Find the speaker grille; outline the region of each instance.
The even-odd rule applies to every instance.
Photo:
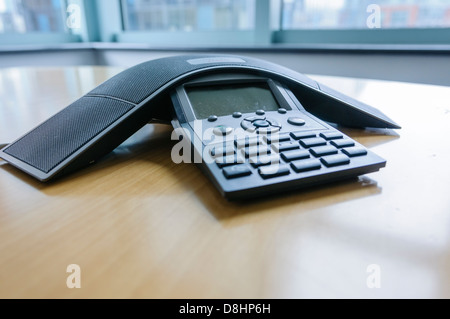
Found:
[[[186,56],[178,57],[178,56],[160,59],[147,62],[137,65],[120,73],[96,88],[87,95],[102,95],[114,97],[138,104],[144,100],[152,93],[170,81],[186,73],[208,67],[224,65],[221,63],[207,63],[200,65],[194,65],[187,62],[190,58],[197,58],[200,56]],[[247,64],[244,62],[235,62],[226,64],[236,66]]]
[[[19,140],[9,146],[4,152],[46,173],[47,173],[101,132],[126,113],[132,109],[135,105],[108,98],[92,97],[82,97],[30,132]]]

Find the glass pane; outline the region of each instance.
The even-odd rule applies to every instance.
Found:
[[[125,22],[125,29],[131,31],[139,31],[146,30],[159,31],[163,30],[168,31],[196,31],[219,30],[249,30],[254,28],[255,0],[171,0],[167,1],[157,0],[124,0]]]
[[[0,33],[16,33],[39,32],[64,32],[65,28],[64,24],[65,8],[64,1],[60,0],[0,0]]]
[[[450,0],[330,0],[283,0],[282,23],[282,29],[351,29],[384,28],[418,28],[441,27],[450,27]]]

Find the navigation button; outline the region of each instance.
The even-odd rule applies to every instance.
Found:
[[[264,120],[257,120],[251,123],[253,124],[253,125],[258,128],[267,127],[271,126],[270,125],[270,123],[268,121]]]
[[[251,122],[244,120],[241,123],[241,127],[246,131],[250,132],[254,132],[256,129],[252,124]]]
[[[279,128],[283,127],[275,120],[270,118],[267,118],[266,121],[270,123],[270,125],[274,127],[279,127]]]
[[[266,120],[266,117],[256,116],[250,116],[252,117],[248,117],[244,119],[246,121],[253,122],[257,120]]]

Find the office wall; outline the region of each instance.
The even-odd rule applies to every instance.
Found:
[[[20,51],[16,50],[0,51],[0,68],[16,67],[33,66],[33,67],[40,66],[63,66],[86,65],[98,65],[97,52],[91,49],[80,49],[74,50],[68,49],[66,50],[28,50]]]
[[[285,52],[281,51],[271,52],[267,50],[260,51],[254,50],[241,51],[237,50],[227,50],[226,54],[240,54],[268,60],[288,67],[303,73],[389,80],[442,85],[450,85],[450,59],[448,54],[435,54],[365,53],[343,53],[334,51],[313,53],[309,52]],[[148,60],[166,56],[186,53],[179,50],[162,50],[82,48],[84,49],[67,48],[59,50],[55,49],[49,50],[37,50],[0,52],[0,67],[39,66],[106,65],[128,67]],[[212,53],[206,50],[202,53]]]
[[[443,85],[450,85],[450,59],[449,55],[405,54],[376,54],[322,53],[282,53],[237,51],[227,52],[225,53],[240,54],[268,60],[286,66],[302,73],[376,79],[432,84]],[[107,49],[99,51],[98,62],[103,65],[110,65],[128,67],[152,59],[175,54],[182,54],[182,52],[129,50],[113,50]]]

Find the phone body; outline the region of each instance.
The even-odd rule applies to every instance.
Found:
[[[282,158],[286,157],[283,150],[286,145],[276,146],[261,133],[265,130],[273,130],[273,134],[282,135],[286,142],[297,144],[321,163],[321,168],[301,175],[287,174],[286,169],[294,169],[290,161],[281,160],[283,174],[270,178],[270,170],[255,163],[250,163],[252,172],[244,171],[244,166],[234,166],[236,170],[242,169],[241,174],[251,175],[248,184],[238,187],[239,179],[228,178],[223,174],[236,174],[229,164],[218,169],[216,156],[206,152],[206,159],[216,161],[214,165],[200,165],[223,195],[231,199],[258,196],[273,192],[277,188],[281,191],[343,178],[374,171],[385,165],[385,161],[355,142],[355,151],[368,152],[364,156],[346,155],[353,158],[347,166],[333,165],[321,156],[329,145],[339,150],[333,161],[342,160],[346,147],[333,140],[332,134],[339,134],[329,123],[353,127],[373,127],[399,129],[399,125],[377,109],[325,86],[300,73],[274,63],[249,57],[229,55],[203,55],[195,54],[169,57],[150,61],[132,67],[114,76],[7,146],[0,150],[0,157],[18,169],[43,182],[48,182],[95,163],[152,120],[171,123],[176,127],[189,129],[192,121],[200,122],[206,127],[218,130],[221,122],[225,131],[239,127],[259,136],[270,154],[276,148]],[[267,100],[267,109],[242,108],[231,104],[222,110],[212,110],[191,105],[193,99],[205,97],[205,90],[189,91],[183,98],[182,90],[191,87],[205,87],[210,91],[213,83],[226,86],[229,93],[236,89],[241,92],[260,92]],[[317,134],[305,142],[303,137],[294,134],[309,128]],[[269,118],[244,121],[250,113],[259,117],[262,110]],[[190,142],[196,151],[203,151],[199,145],[194,133]],[[233,118],[230,109],[238,107],[232,113],[242,113],[242,118]],[[202,117],[210,114],[216,120],[210,121]],[[286,121],[290,118],[296,118],[298,123],[293,124]],[[316,154],[312,153],[311,147],[321,147]],[[257,175],[259,186],[253,187]],[[318,145],[310,145],[315,137]],[[343,141],[350,138],[341,133]],[[330,131],[330,137],[320,135]],[[250,161],[250,156],[244,154],[245,160]],[[301,171],[305,169],[299,166],[294,170]],[[278,122],[279,128],[271,120]],[[291,140],[285,140],[289,134]]]
[[[243,73],[224,73],[201,77],[178,86],[171,94],[174,110],[172,124],[181,138],[181,146],[173,155],[196,163],[208,177],[224,197],[231,200],[241,200],[283,192],[352,177],[377,171],[386,165],[386,161],[332,126],[309,113],[288,87],[269,77],[256,76]]]

